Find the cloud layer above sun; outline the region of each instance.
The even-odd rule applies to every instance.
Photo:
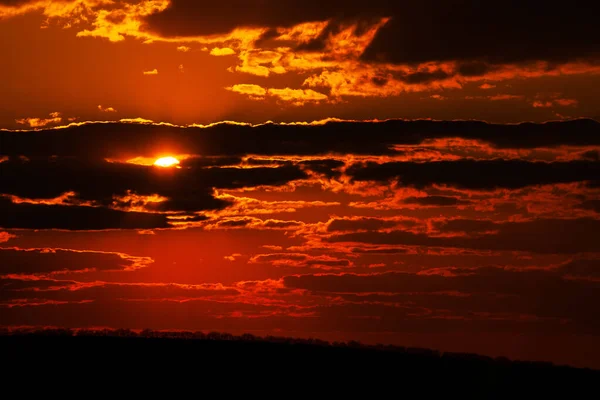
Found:
[[[135,117],[179,123],[207,122],[228,119],[263,122],[275,116],[295,122],[330,117],[428,117],[450,119],[440,107],[457,116],[499,121],[542,120],[597,116],[598,101],[589,88],[598,83],[600,41],[594,29],[593,8],[588,3],[566,7],[531,1],[522,2],[430,1],[421,2],[355,1],[305,2],[293,5],[276,1],[224,1],[217,5],[185,0],[144,0],[140,1],[78,0],[70,1],[0,1],[0,26],[27,41],[34,29],[49,34],[72,50],[71,56],[55,58],[56,68],[71,68],[69,59],[86,45],[95,57],[107,57],[113,64],[85,67],[74,75],[98,80],[98,74],[115,83],[114,89],[91,88],[80,94],[87,102],[115,104],[115,118]],[[6,127],[14,127],[15,121],[34,127],[61,122],[46,116],[56,110],[35,113],[33,108],[1,123]],[[63,106],[57,111],[79,120],[98,120],[103,109]],[[134,72],[119,49],[128,46],[127,58],[140,65],[135,79],[125,78]],[[159,102],[161,97],[180,104],[172,110]],[[27,34],[14,22],[27,20]],[[90,40],[99,42],[90,50]],[[142,92],[135,98],[131,91]],[[61,85],[56,91],[68,90]]]

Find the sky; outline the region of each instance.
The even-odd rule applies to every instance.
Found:
[[[318,1],[228,0],[213,3],[187,0],[0,0],[0,327],[113,328],[216,331],[405,345],[600,368],[600,97],[600,36],[597,29],[598,6],[577,0],[562,4],[531,0]],[[158,166],[155,161],[173,156],[173,166]]]

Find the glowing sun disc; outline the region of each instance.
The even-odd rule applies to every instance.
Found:
[[[164,157],[156,160],[154,163],[155,166],[162,167],[164,168],[176,166],[180,164],[180,161],[173,157]]]

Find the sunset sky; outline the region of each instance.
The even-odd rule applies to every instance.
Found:
[[[114,328],[218,331],[398,344],[600,368],[600,59],[599,6],[589,2],[437,0],[406,1],[156,0],[0,0],[0,327]]]

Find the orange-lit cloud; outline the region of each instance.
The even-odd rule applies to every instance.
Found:
[[[155,211],[156,205],[168,201],[168,198],[158,195],[144,196],[129,192],[124,196],[113,196],[113,201],[112,206],[116,209],[124,210],[128,211],[149,212]]]
[[[253,217],[225,217],[227,218],[222,218],[216,221],[209,221],[208,223],[202,224],[206,230],[210,230],[223,229],[221,230],[240,229],[263,230],[296,230],[304,225],[304,223],[300,221],[267,219],[265,220]],[[185,226],[185,221],[181,225]]]
[[[258,85],[252,84],[237,84],[233,86],[226,89],[241,94],[247,95],[252,98],[259,98],[263,97],[267,94],[267,90]]]
[[[98,110],[102,112],[113,113],[118,111],[115,108],[111,107],[103,107],[102,105],[98,105]]]
[[[158,73],[159,73],[157,69],[152,69],[154,70],[143,71],[143,75],[158,75]]]
[[[86,250],[76,250],[57,248],[35,248],[23,249],[15,247],[2,247],[0,251],[0,257],[2,261],[0,268],[0,275],[8,275],[25,279],[35,280],[45,276],[63,274],[71,272],[84,273],[95,271],[115,271],[130,272],[149,267],[154,262],[153,258],[132,256],[124,253]],[[13,260],[19,260],[18,264]]]
[[[488,99],[492,101],[496,101],[515,100],[520,100],[524,98],[525,97],[520,95],[504,94],[499,94],[497,95],[489,96]]]
[[[16,121],[18,124],[27,125],[33,128],[39,128],[54,124],[60,124],[63,120],[60,112],[53,112],[49,114],[49,118],[29,118],[17,119]]]
[[[226,56],[235,54],[235,50],[225,47],[226,48],[221,48],[215,47],[210,51],[210,55],[217,56]]]
[[[342,205],[338,202],[310,201],[268,201],[247,197],[239,197],[229,194],[218,194],[215,198],[229,202],[231,205],[226,209],[214,212],[207,212],[206,214],[213,217],[234,216],[242,214],[247,215],[265,215],[279,213],[294,213],[301,209],[312,208],[336,207]]]
[[[318,102],[323,101],[328,99],[328,96],[310,89],[294,89],[286,88],[284,89],[269,89],[268,92],[269,95],[276,97],[284,101],[291,102],[295,104],[299,105],[303,104],[307,102]]]
[[[0,243],[4,243],[9,241],[11,239],[17,237],[7,232],[1,231],[0,234]]]
[[[89,202],[84,202],[79,199],[77,193],[70,191],[72,192],[66,192],[57,197],[45,199],[35,199],[25,198],[17,196],[11,195],[3,195],[1,196],[10,199],[12,203],[17,204],[28,204],[51,205],[67,205],[71,204],[86,205],[90,206],[93,205]]]
[[[263,98],[267,96],[272,97],[285,102],[289,102],[297,105],[301,105],[310,102],[319,102],[327,100],[328,96],[310,89],[292,89],[288,88],[280,89],[270,88],[272,89],[266,89],[258,85],[250,84],[238,84],[226,89],[231,91],[249,96],[252,99],[256,99]]]
[[[579,103],[579,101],[575,99],[557,98],[546,100],[536,100],[532,103],[534,108],[541,108],[562,107],[576,107]]]
[[[325,255],[315,256],[297,253],[272,253],[270,254],[260,254],[255,256],[250,259],[249,263],[259,264],[260,263],[269,263],[275,266],[282,267],[307,268],[334,269],[340,269],[346,267],[352,266],[352,261],[347,259],[341,259]]]

